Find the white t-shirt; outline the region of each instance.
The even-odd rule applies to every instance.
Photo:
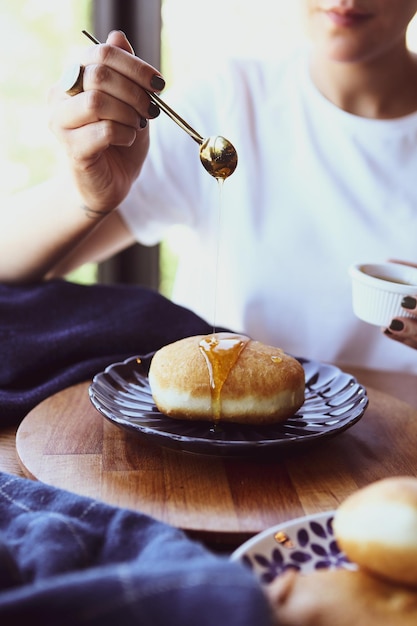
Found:
[[[226,327],[280,347],[294,355],[317,360],[384,369],[400,369],[417,372],[417,352],[384,336],[380,329],[356,319],[352,311],[349,266],[355,262],[376,262],[394,258],[417,262],[417,113],[395,120],[364,119],[338,109],[317,91],[309,76],[307,55],[301,52],[285,62],[236,60],[218,76],[190,85],[186,94],[167,93],[165,98],[202,136],[223,135],[233,142],[240,156],[236,171],[221,187],[201,166],[198,154],[199,146],[163,113],[151,123],[151,152],[141,174],[119,210],[138,241],[151,245],[163,239],[172,224],[186,224],[189,228],[188,241],[182,247],[173,299],[216,325]]]

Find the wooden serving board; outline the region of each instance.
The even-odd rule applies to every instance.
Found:
[[[77,493],[101,499],[111,504],[140,510],[186,531],[204,541],[234,546],[270,526],[304,515],[335,509],[344,498],[361,486],[390,475],[408,474],[417,476],[417,409],[395,398],[373,389],[368,389],[369,405],[363,418],[351,428],[333,438],[275,461],[268,461],[214,458],[167,450],[145,441],[121,429],[104,419],[90,403],[87,381],[60,392],[44,401],[28,414],[18,429],[16,437],[17,454],[25,475]]]

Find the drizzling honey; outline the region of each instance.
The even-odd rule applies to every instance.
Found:
[[[224,333],[217,333],[204,337],[199,344],[200,349],[205,358],[209,372],[211,395],[212,413],[215,423],[221,419],[222,411],[221,393],[225,382],[229,374],[249,341],[248,337],[243,335],[223,332]]]
[[[224,180],[220,178],[217,179],[219,194],[219,201],[217,219],[217,245],[215,265],[214,283],[213,304],[213,333],[217,332],[216,331],[216,326],[217,306],[219,283],[220,257],[221,247],[221,234],[222,230],[221,226],[222,222],[221,220],[222,216],[222,192],[223,188]]]
[[[242,352],[249,341],[249,337],[243,335],[232,333],[216,333],[217,298],[218,294],[218,284],[220,265],[221,233],[222,209],[222,194],[224,181],[227,176],[219,174],[215,177],[218,183],[219,197],[217,231],[218,231],[215,269],[213,303],[213,334],[205,337],[200,341],[199,347],[206,361],[210,381],[211,399],[211,405],[213,420],[216,427],[222,416],[222,407],[221,394],[224,384]]]

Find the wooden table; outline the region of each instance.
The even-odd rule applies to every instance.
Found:
[[[335,509],[344,498],[358,488],[385,476],[400,474],[417,475],[417,393],[415,376],[345,368],[367,387],[370,403],[363,418],[347,431],[299,453],[288,455],[277,461],[231,460],[180,453],[161,448],[134,437],[105,420],[91,405],[87,391],[89,382],[65,390],[46,400],[28,414],[18,429],[16,443],[20,464],[13,469],[35,479],[85,495],[100,498],[112,504],[138,509],[181,528],[211,545],[236,546],[254,534],[274,524],[308,514]],[[5,450],[11,456],[12,429],[0,441],[0,451]],[[407,399],[409,404],[385,392],[396,393]]]

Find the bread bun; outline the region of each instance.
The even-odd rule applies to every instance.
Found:
[[[384,479],[373,483],[361,489],[350,496],[340,505],[335,514],[333,525],[336,540],[349,559],[370,572],[387,580],[417,587],[417,478],[403,476]]]
[[[156,406],[163,413],[174,418],[196,420],[227,421],[251,424],[265,424],[283,421],[296,412],[304,404],[305,390],[305,378],[303,366],[294,358],[287,355],[280,349],[251,340],[246,336],[233,333],[214,333],[210,335],[192,336],[167,345],[156,352],[151,362],[149,373],[149,383]]]
[[[300,626],[300,624],[336,626],[413,626],[417,623],[417,590],[386,582],[361,570],[355,571],[344,569],[321,569],[305,574],[289,570],[274,581],[266,590],[271,603],[276,621],[281,626]]]

